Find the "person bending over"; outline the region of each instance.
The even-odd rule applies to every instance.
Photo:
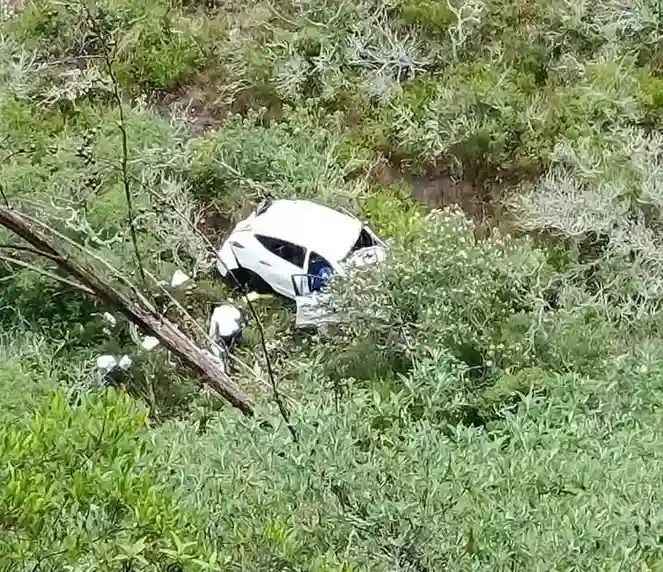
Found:
[[[215,308],[210,319],[209,333],[209,337],[212,341],[212,352],[217,358],[221,358],[224,352],[230,352],[232,348],[236,343],[240,342],[243,334],[243,320],[240,312],[236,307],[231,304],[224,304]]]

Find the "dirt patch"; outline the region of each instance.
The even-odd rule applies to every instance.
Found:
[[[502,210],[501,203],[503,188],[491,183],[476,183],[465,180],[456,180],[448,176],[442,175],[438,176],[428,176],[404,179],[412,186],[412,194],[414,198],[423,202],[431,208],[441,208],[456,204],[475,222],[477,235],[484,236],[488,234],[491,228],[499,226],[502,216]]]
[[[162,115],[171,117],[179,114],[190,127],[194,133],[202,133],[215,128],[227,113],[229,107],[222,102],[212,86],[204,86],[196,84],[181,86],[174,90],[156,92],[154,105]]]
[[[163,115],[167,117],[181,115],[194,134],[200,134],[217,128],[230,113],[244,114],[250,109],[266,108],[264,120],[270,121],[281,116],[281,105],[279,100],[259,90],[245,89],[234,91],[229,89],[223,85],[223,81],[216,72],[203,72],[189,82],[170,90],[161,90],[154,93],[151,104]]]
[[[214,244],[220,244],[228,234],[232,226],[232,221],[222,214],[213,204],[205,205],[202,215],[202,219],[199,228],[210,241]]]
[[[542,172],[539,165],[509,166],[493,174],[492,178],[480,179],[456,178],[444,172],[431,170],[423,174],[415,174],[402,171],[399,167],[389,164],[382,164],[373,170],[372,180],[379,184],[405,184],[410,188],[413,197],[433,209],[438,209],[457,204],[475,223],[479,234],[483,235],[495,226],[509,228],[508,216],[503,206],[503,199],[506,193],[515,192],[517,187],[523,183],[536,181]]]
[[[463,179],[456,179],[446,174],[431,172],[421,175],[415,175],[402,172],[396,167],[388,165],[383,165],[374,172],[373,180],[380,184],[406,184],[411,190],[412,196],[432,209],[438,209],[457,204],[470,217],[474,220],[478,227],[493,226],[499,218],[501,191],[500,187],[493,183],[479,183]]]
[[[406,177],[405,180],[412,186],[412,194],[414,198],[423,202],[432,208],[441,208],[453,204],[459,205],[463,211],[475,219],[484,220],[493,210],[492,202],[484,195],[483,191],[470,181],[462,180],[456,180],[447,176],[425,176],[423,177]]]

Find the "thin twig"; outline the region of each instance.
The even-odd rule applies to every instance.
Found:
[[[38,266],[19,259],[4,255],[0,255],[0,261],[1,261],[28,269],[46,277],[50,278],[75,288],[87,294],[95,294],[92,290],[81,284],[67,279]]]
[[[128,165],[129,161],[128,144],[128,139],[122,99],[120,93],[117,77],[114,70],[111,52],[108,47],[107,36],[96,20],[87,3],[83,4],[91,29],[99,40],[102,47],[105,66],[111,82],[113,97],[119,116],[117,125],[121,135],[121,143],[122,147],[121,164],[122,179],[127,209],[128,221],[132,243],[142,285],[146,287],[146,278],[138,244],[138,239],[134,221],[133,201],[130,187]]]
[[[22,211],[20,216],[29,222],[38,226],[77,249],[95,261],[101,264],[109,270],[113,276],[129,288],[133,295],[143,303],[149,303],[146,298],[142,295],[138,289],[131,281],[109,262],[88,248],[55,229],[50,225],[39,219]]]
[[[13,157],[23,152],[23,149],[17,149],[3,157],[0,164],[3,164]],[[4,185],[0,181],[0,196],[5,204],[8,208],[10,205],[9,200],[4,189]]]
[[[186,319],[190,320],[203,335],[204,339],[209,343],[215,342],[208,336],[208,331],[199,324],[193,317],[172,294],[168,289],[158,282],[155,276],[148,271],[147,275],[160,289],[169,299],[173,304],[183,315]],[[246,363],[235,355],[231,353],[230,358],[242,367],[247,372],[251,372],[251,367]],[[284,397],[296,405],[300,404],[290,396],[281,391],[280,395]],[[140,346],[140,341],[132,336],[133,342]],[[271,383],[267,385],[271,387]]]
[[[5,192],[4,187],[0,181],[0,196],[5,204],[5,206],[10,207],[10,204],[7,196]]]
[[[33,254],[37,256],[55,260],[55,258],[52,254],[45,252],[37,250],[33,248],[21,245],[8,244],[0,244],[0,250],[12,250],[26,252]]]

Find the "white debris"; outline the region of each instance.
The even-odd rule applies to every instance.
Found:
[[[246,295],[246,299],[250,302],[256,301],[256,300],[264,298],[269,298],[273,296],[270,294],[260,294],[254,291],[252,291]]]
[[[181,271],[182,270],[177,269],[174,273],[171,280],[171,287],[175,288],[180,286],[186,283],[191,279],[188,275]]]
[[[149,351],[150,351],[158,346],[160,342],[157,338],[150,336],[146,336],[143,340],[141,344],[141,346],[144,350]]]
[[[117,325],[117,319],[112,314],[108,312],[104,312],[102,316],[104,320],[109,326],[114,327]]]
[[[126,370],[130,368],[133,362],[129,356],[125,354],[120,359],[118,363],[119,367],[124,370]]]
[[[107,354],[97,357],[97,368],[102,374],[106,374],[113,370],[118,365],[118,361],[114,356]]]

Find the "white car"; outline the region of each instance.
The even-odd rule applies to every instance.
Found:
[[[301,200],[277,200],[263,202],[244,220],[238,223],[219,250],[217,267],[222,276],[232,273],[233,277],[241,283],[260,291],[267,286],[285,297],[296,300],[299,308],[300,298],[307,297],[310,305],[312,296],[318,293],[329,277],[335,274],[343,274],[350,265],[360,265],[382,261],[387,253],[385,243],[365,224],[356,218],[311,201]]]

